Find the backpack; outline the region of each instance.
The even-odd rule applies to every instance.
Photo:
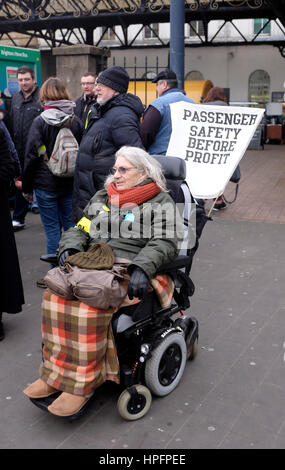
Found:
[[[71,177],[74,175],[75,167],[79,146],[77,141],[69,128],[63,126],[60,130],[57,136],[52,153],[50,157],[46,162],[49,169],[55,176],[62,177]]]

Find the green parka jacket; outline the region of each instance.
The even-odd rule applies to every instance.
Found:
[[[151,280],[161,265],[171,262],[178,255],[180,244],[183,239],[183,224],[179,213],[170,195],[165,192],[161,192],[151,199],[138,206],[119,208],[110,204],[108,194],[104,188],[95,194],[83,211],[83,216],[78,223],[63,234],[59,246],[59,256],[64,250],[75,249],[79,251],[87,251],[94,243],[103,242],[110,245],[116,257],[123,258],[132,261],[127,270],[131,273],[135,267],[140,267]]]

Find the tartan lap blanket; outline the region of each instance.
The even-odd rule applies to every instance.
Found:
[[[39,375],[41,379],[58,390],[73,394],[87,397],[92,395],[95,389],[108,380],[120,384],[119,364],[111,321],[114,314],[120,307],[137,304],[140,300],[135,298],[131,301],[127,296],[119,307],[105,310],[92,307],[82,302],[74,300],[67,300],[46,289],[43,295],[42,304],[42,321],[43,361],[40,367]],[[150,283],[160,301],[162,307],[169,305],[171,301],[174,289],[174,283],[170,276],[164,275],[156,275]]]

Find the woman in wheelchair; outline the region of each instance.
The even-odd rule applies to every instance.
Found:
[[[76,263],[85,274],[88,268],[90,275],[95,268],[98,274],[104,265],[108,272],[118,266],[123,279],[119,284],[124,290],[119,305],[114,306],[110,295],[109,305],[99,308],[91,295],[84,297],[79,295],[63,298],[50,289],[46,290],[43,297],[42,337],[43,341],[43,359],[39,373],[40,377],[23,391],[33,402],[48,397],[53,398],[47,408],[50,413],[59,416],[73,416],[83,409],[97,387],[107,380],[119,383],[119,366],[111,323],[112,317],[119,307],[138,303],[151,289],[150,284],[159,291],[164,289],[163,285],[169,281],[171,293],[173,293],[173,282],[169,276],[155,276],[161,266],[171,262],[177,257],[184,234],[182,220],[168,191],[160,163],[144,151],[138,148],[124,146],[116,153],[114,166],[105,184],[105,188],[96,193],[85,208],[81,219],[78,223],[63,234],[59,245],[58,264],[57,271],[67,269],[64,275],[69,279],[70,274],[74,275]],[[106,244],[108,248],[108,264],[99,263],[95,253],[105,254]],[[110,265],[110,253],[115,257]]]

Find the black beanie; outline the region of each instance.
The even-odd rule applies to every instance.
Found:
[[[120,93],[126,93],[128,88],[129,82],[129,76],[127,72],[123,67],[117,66],[112,66],[101,72],[98,76],[97,82],[107,86]]]

